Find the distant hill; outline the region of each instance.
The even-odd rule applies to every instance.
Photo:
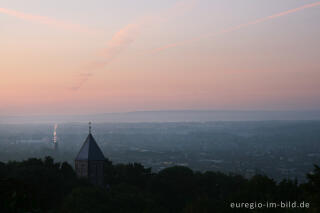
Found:
[[[86,122],[90,121],[99,123],[108,122],[197,122],[220,121],[248,121],[271,120],[320,120],[320,111],[212,111],[182,110],[176,110],[174,111],[141,111],[118,113],[89,114],[83,115],[52,115],[30,116],[0,116],[0,123],[54,123],[77,122]]]

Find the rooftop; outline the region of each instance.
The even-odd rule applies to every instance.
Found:
[[[85,160],[100,161],[104,161],[105,159],[105,158],[101,150],[95,140],[91,133],[89,133],[77,156],[75,160]]]

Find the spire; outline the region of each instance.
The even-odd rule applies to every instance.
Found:
[[[88,123],[89,127],[89,133],[77,156],[75,160],[87,160],[104,161],[105,159],[105,158],[103,154],[91,133],[92,126],[91,125],[92,123],[90,122]]]
[[[101,150],[95,140],[93,136],[89,133],[77,156],[75,160],[87,160],[104,161],[105,159],[105,158]]]

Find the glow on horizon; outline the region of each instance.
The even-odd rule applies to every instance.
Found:
[[[320,66],[318,60],[320,30],[317,26],[320,15],[318,6],[320,2],[282,1],[270,0],[267,7],[260,7],[258,3],[247,0],[240,2],[220,0],[190,0],[151,2],[144,0],[138,0],[133,8],[126,6],[133,3],[127,0],[110,5],[111,1],[85,1],[78,3],[74,0],[70,0],[59,12],[55,12],[50,2],[33,0],[28,2],[25,11],[19,7],[20,0],[5,0],[0,7],[0,23],[2,27],[0,46],[0,115],[31,114],[75,114],[125,111],[175,109],[210,109],[243,110],[250,109],[273,110],[303,110],[320,108],[318,93],[320,89]],[[180,45],[180,48],[170,48],[160,54],[152,54],[151,49],[170,43],[169,47]],[[87,34],[89,28],[99,30],[99,34]],[[253,21],[258,12],[264,18]],[[216,29],[223,29],[218,36],[213,36]],[[264,22],[259,28],[247,27]],[[283,17],[273,22],[265,22],[279,17]],[[234,6],[229,11],[230,3]],[[171,43],[176,40],[183,42]]]

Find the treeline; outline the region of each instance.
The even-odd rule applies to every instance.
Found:
[[[202,173],[193,171],[186,167],[177,166],[168,168],[156,173],[152,173],[150,168],[144,168],[140,163],[115,165],[107,159],[105,163],[105,188],[94,187],[84,179],[77,178],[73,168],[67,163],[56,163],[50,156],[42,160],[34,158],[19,162],[0,163],[0,213],[35,213],[39,212],[58,213],[128,213],[170,213],[207,213],[216,212],[220,213],[229,212],[320,212],[320,168],[316,165],[313,173],[307,175],[308,181],[300,185],[294,180],[284,180],[278,183],[266,176],[257,175],[248,180],[238,175],[209,172]],[[265,208],[259,208],[259,204],[288,202],[286,201],[296,202],[298,207],[302,202],[305,208]],[[242,205],[242,208],[236,208],[236,205]],[[244,203],[248,203],[247,207]]]

